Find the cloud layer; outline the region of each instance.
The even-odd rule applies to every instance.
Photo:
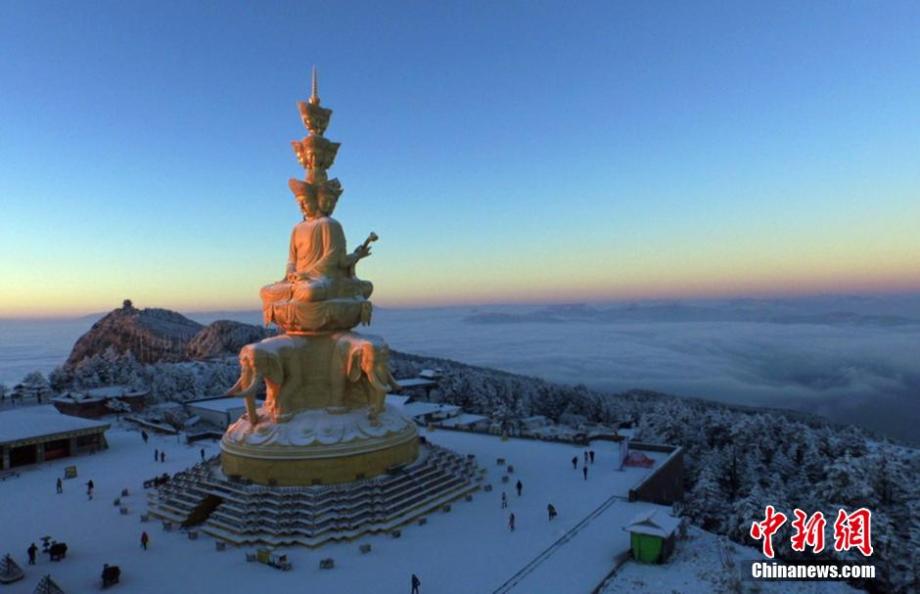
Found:
[[[917,442],[920,415],[920,321],[913,317],[917,311],[915,300],[905,300],[901,307],[893,307],[890,299],[855,299],[827,298],[823,300],[711,302],[701,306],[682,304],[600,307],[514,307],[380,312],[372,330],[381,334],[397,349],[449,358],[563,382],[615,391],[643,388],[746,405],[779,407],[818,413],[839,422],[856,424]]]
[[[405,310],[377,309],[372,327],[358,330],[382,335],[396,350],[438,357],[612,391],[642,388],[745,405],[779,407],[818,413],[841,423],[853,423],[920,444],[920,296],[898,297],[829,297],[789,300],[746,300],[625,304],[601,306],[499,306]],[[92,317],[66,321],[0,321],[0,381],[13,384],[30,370],[47,371],[64,361],[75,339],[93,323]],[[204,324],[224,317],[259,324],[259,312],[190,314]]]

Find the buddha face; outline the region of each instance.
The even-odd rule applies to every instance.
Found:
[[[302,212],[306,219],[311,219],[315,218],[319,215],[319,211],[317,199],[315,195],[298,196],[297,199]]]
[[[318,201],[319,210],[326,216],[330,216],[334,210],[337,202],[337,196],[330,192],[326,191],[321,191],[319,194],[319,203]]]

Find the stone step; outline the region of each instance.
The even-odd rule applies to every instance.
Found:
[[[305,533],[281,533],[269,531],[242,533],[235,531],[230,527],[224,527],[216,525],[210,521],[202,528],[202,532],[237,545],[250,545],[287,546],[298,545],[310,547],[316,547],[331,541],[352,540],[364,534],[385,533],[415,521],[419,517],[436,510],[445,504],[452,502],[475,490],[479,486],[469,486],[445,494],[390,520],[363,526],[358,530],[328,531],[313,535]]]
[[[200,528],[202,532],[235,544],[291,545],[318,546],[331,540],[349,540],[367,533],[387,532],[479,488],[482,473],[475,463],[448,450],[434,446],[423,447],[416,462],[396,473],[341,485],[298,487],[271,487],[244,483],[224,477],[216,464],[199,465],[187,472],[180,473],[154,493],[147,493],[151,516],[182,524],[207,497],[222,499],[222,503],[214,508]]]

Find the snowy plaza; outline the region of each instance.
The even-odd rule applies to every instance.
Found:
[[[583,448],[562,444],[439,430],[422,432],[434,444],[476,456],[494,490],[476,492],[471,501],[455,501],[450,512],[437,511],[427,516],[427,523],[405,525],[400,538],[380,534],[312,549],[297,547],[273,551],[287,555],[294,569],[286,573],[258,563],[247,563],[245,553],[256,549],[244,547],[217,550],[213,539],[204,535],[193,541],[182,531],[165,532],[160,522],[140,522],[147,500],[143,482],[165,472],[173,474],[199,461],[203,447],[208,458],[218,452],[214,441],[183,445],[174,437],[153,435],[145,445],[138,431],[115,425],[107,434],[109,450],[32,467],[0,484],[4,509],[0,553],[10,553],[25,570],[27,578],[3,589],[11,593],[31,593],[39,579],[48,573],[67,592],[98,590],[103,564],[118,565],[122,571],[120,590],[140,593],[226,591],[241,591],[253,588],[307,589],[312,592],[406,592],[413,572],[422,579],[424,591],[444,593],[491,592],[511,581],[502,592],[589,592],[612,570],[614,554],[628,549],[629,535],[621,528],[642,510],[665,507],[627,501],[628,490],[651,471],[643,468],[615,469],[616,443],[591,442],[597,458],[585,481],[582,474]],[[26,547],[47,535],[68,545],[67,558],[53,563],[40,552],[36,566],[27,566]],[[55,481],[71,463],[78,467],[78,478],[64,481],[64,494],[55,494]],[[495,465],[500,456],[515,468],[508,483],[500,481],[507,467]],[[127,488],[130,496],[121,499],[130,511],[124,516],[113,502]],[[546,508],[552,502],[559,516],[549,523]],[[88,500],[85,483],[91,479],[95,486],[94,499]],[[167,453],[165,463],[153,462],[154,449]],[[149,551],[140,547],[141,532],[150,535]],[[334,569],[320,569],[320,559],[333,558]],[[512,511],[516,517],[516,530],[511,532],[507,522]],[[507,492],[509,509],[501,509],[501,492]],[[520,479],[524,493],[518,497],[513,486]],[[370,543],[372,551],[362,555],[359,546]],[[578,470],[572,468],[571,457],[579,456]]]

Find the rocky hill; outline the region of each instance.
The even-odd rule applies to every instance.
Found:
[[[95,323],[89,331],[77,340],[66,362],[66,366],[71,367],[87,358],[105,353],[109,349],[118,354],[130,352],[139,363],[178,362],[193,359],[201,359],[237,353],[243,345],[267,337],[269,332],[259,327],[237,322],[223,320],[204,326],[176,312],[164,309],[152,308],[136,309],[130,300],[126,300],[122,308],[114,310]]]
[[[119,308],[106,315],[93,325],[89,331],[77,340],[67,360],[66,365],[73,366],[85,358],[105,352],[109,348],[118,353],[132,352],[137,360],[143,363],[152,363],[160,361],[176,362],[186,359],[187,346],[190,340],[201,330],[203,326],[175,312],[163,309],[152,308],[136,309],[129,299]]]
[[[274,333],[264,328],[239,322],[227,320],[218,320],[205,327],[192,338],[187,347],[187,356],[193,359],[205,359],[238,353],[244,345],[261,340]]]

